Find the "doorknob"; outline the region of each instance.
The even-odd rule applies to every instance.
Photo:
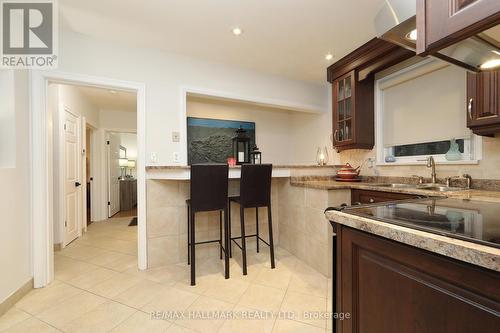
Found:
[[[77,187],[81,186],[81,183],[77,182],[75,182],[75,187]]]

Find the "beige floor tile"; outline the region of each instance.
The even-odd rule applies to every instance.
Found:
[[[326,331],[321,328],[291,320],[277,320],[274,326],[273,333],[322,333]]]
[[[129,255],[122,257],[119,259],[102,265],[102,266],[118,272],[123,272],[129,269],[133,268],[137,268],[137,258],[133,256]]]
[[[191,293],[195,293],[201,295],[205,293],[209,288],[217,282],[224,278],[218,274],[214,275],[198,276],[196,278],[196,285],[191,287],[189,277],[178,281],[174,286],[177,288],[187,291]]]
[[[204,292],[205,296],[236,304],[251,284],[243,280],[233,279],[224,279],[218,280]]]
[[[257,284],[251,284],[243,295],[238,304],[242,306],[247,307],[258,310],[269,311],[277,311],[280,307],[285,294],[286,293],[282,290]]]
[[[268,286],[285,290],[287,289],[289,284],[292,277],[292,272],[285,268],[281,268],[279,267],[274,269],[266,268],[261,270],[254,281],[256,283]]]
[[[283,312],[289,312],[294,314],[294,319],[301,322],[325,329],[326,327],[326,322],[325,315],[327,303],[326,298],[319,297],[312,295],[307,295],[288,290],[286,294],[280,310]]]
[[[151,301],[160,293],[167,287],[163,285],[155,282],[147,280],[142,280],[137,284],[119,294],[112,299],[116,301],[134,308],[139,309]]]
[[[175,287],[166,287],[159,293],[158,293],[154,299],[143,307],[142,310],[149,313],[154,312],[162,312],[179,311],[183,311],[193,304],[196,299],[200,297],[199,295],[192,293],[186,291]]]
[[[225,319],[222,319],[217,315],[221,312],[230,311],[234,308],[234,304],[217,300],[207,297],[201,296],[184,312],[187,317],[175,321],[175,323],[181,326],[192,329],[196,331],[209,333],[212,332],[217,332],[224,323]]]
[[[224,323],[219,332],[226,333],[238,333],[257,332],[268,333],[272,331],[274,325],[275,319],[271,316],[267,314],[264,314],[259,311],[239,306],[236,306],[233,311],[235,317],[231,319],[227,319]]]
[[[142,281],[142,279],[131,275],[120,273],[117,277],[100,283],[88,289],[91,292],[104,297],[111,298],[115,297],[121,293],[137,284]]]
[[[67,283],[82,289],[86,290],[100,283],[110,279],[116,278],[120,273],[104,268],[99,268],[88,272],[66,282]]]
[[[138,311],[135,313],[112,330],[111,333],[157,333],[166,332],[168,328],[173,324],[169,322],[164,320],[151,319],[151,315]]]
[[[45,323],[34,317],[21,322],[18,324],[2,332],[3,333],[50,333],[61,332],[53,327]]]
[[[106,299],[87,292],[83,292],[66,300],[36,315],[36,317],[49,324],[59,329],[73,320],[94,309],[107,301]]]
[[[55,263],[54,276],[56,280],[64,281],[68,281],[77,277],[83,274],[86,274],[90,272],[99,268],[98,266],[94,265],[78,260],[71,259],[63,263]]]
[[[293,291],[304,293],[309,295],[310,294],[322,297],[327,297],[328,289],[328,279],[324,276],[306,265],[302,264],[297,266],[294,273],[289,285],[289,289]]]
[[[168,328],[166,332],[169,333],[193,333],[198,332],[175,324],[174,324]]]
[[[136,276],[156,282],[171,285],[182,279],[187,279],[189,276],[189,269],[187,265],[183,264],[176,264],[172,265],[160,267],[140,271],[136,268],[132,268],[125,271],[125,273]]]
[[[99,266],[104,266],[120,259],[127,258],[129,258],[129,255],[127,255],[120,253],[111,251],[107,251],[100,256],[89,259],[85,261]]]
[[[63,249],[60,253],[61,256],[65,256],[74,259],[85,261],[88,259],[99,256],[105,253],[106,251],[102,249],[90,246],[85,245],[81,245],[77,243],[78,244],[68,246],[68,247]]]
[[[136,310],[116,302],[109,301],[86,313],[72,321],[63,327],[63,332],[78,333],[88,332],[93,333],[108,332],[130,317]]]
[[[31,315],[21,310],[14,307],[7,311],[4,315],[0,317],[0,332],[12,327],[31,317]]]
[[[58,304],[82,292],[81,290],[64,283],[54,283],[44,288],[36,289],[32,290],[15,305],[18,308],[30,314],[34,315],[42,311]]]

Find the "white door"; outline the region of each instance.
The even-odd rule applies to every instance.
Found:
[[[119,134],[112,133],[108,133],[107,148],[108,146],[108,211],[108,217],[110,217],[117,213],[120,209],[119,184],[119,180],[121,175],[121,171],[119,162],[120,154],[120,148],[121,140]]]
[[[64,233],[64,247],[80,235],[80,223],[82,215],[81,206],[82,202],[81,191],[82,189],[80,175],[81,162],[80,143],[80,119],[67,110],[65,110],[64,130],[65,144],[64,150],[65,162],[65,171],[64,175],[65,183],[65,210]]]
[[[88,220],[87,213],[87,158],[86,160],[87,153],[87,149],[90,149],[90,147],[87,147],[87,143],[86,118],[82,116],[81,123],[81,148],[82,146],[81,154],[82,158],[81,159],[81,167],[82,193],[82,230],[87,233],[87,218]]]

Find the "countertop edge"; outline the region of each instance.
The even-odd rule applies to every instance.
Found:
[[[335,211],[329,211],[324,214],[328,220],[340,224],[392,240],[408,245],[442,255],[451,258],[495,271],[500,272],[500,249],[439,235],[388,223]]]
[[[332,165],[281,165],[277,164],[272,167],[276,169],[301,169],[301,168],[305,169],[332,168],[337,168],[340,166]],[[145,167],[146,171],[163,170],[190,170],[190,166],[182,165],[150,165]],[[232,169],[240,169],[242,166],[229,167]]]

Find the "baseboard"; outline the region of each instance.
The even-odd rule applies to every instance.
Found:
[[[63,250],[62,249],[62,243],[57,243],[59,244],[54,244],[54,250],[55,252]]]
[[[33,278],[27,281],[27,282],[0,304],[0,317],[4,314],[10,309],[23,297],[30,291],[33,289]]]

